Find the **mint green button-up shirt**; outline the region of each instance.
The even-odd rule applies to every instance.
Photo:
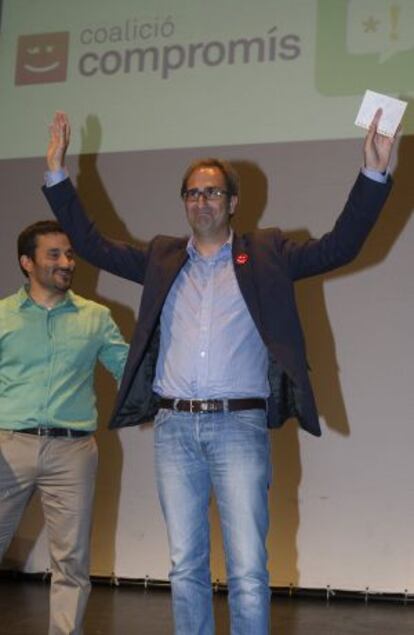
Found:
[[[97,414],[94,386],[94,370],[98,360],[119,380],[122,374],[128,351],[128,347],[111,316],[108,308],[68,291],[63,301],[49,310],[36,304],[22,287],[17,293],[0,301],[0,428],[18,430],[34,426],[64,427],[78,430],[93,431],[96,427]]]

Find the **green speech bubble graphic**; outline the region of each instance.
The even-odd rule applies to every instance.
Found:
[[[414,88],[414,31],[412,27],[414,23],[414,1],[407,0],[318,0],[318,10],[316,44],[316,75],[315,80],[317,91],[327,96],[350,95],[362,93],[368,87],[381,92],[403,93]]]

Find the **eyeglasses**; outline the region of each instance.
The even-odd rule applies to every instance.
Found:
[[[199,197],[202,196],[207,200],[218,200],[231,193],[223,189],[218,187],[211,186],[203,189],[193,188],[187,189],[183,191],[182,196],[185,201],[189,201],[191,202],[198,201]]]

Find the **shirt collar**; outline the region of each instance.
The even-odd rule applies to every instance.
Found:
[[[23,309],[33,305],[38,306],[33,300],[30,296],[28,292],[28,285],[23,285],[19,290],[17,299],[19,308]],[[72,307],[77,310],[79,309],[79,303],[76,295],[70,290],[68,290],[65,295],[63,299],[50,310],[66,307]]]
[[[195,261],[200,260],[204,260],[215,261],[227,259],[230,257],[231,253],[234,234],[233,229],[230,228],[230,233],[228,238],[226,241],[218,250],[214,255],[208,258],[202,256],[198,251],[194,243],[194,236],[192,235],[189,239],[186,247],[190,260]]]

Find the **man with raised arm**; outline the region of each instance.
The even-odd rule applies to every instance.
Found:
[[[28,282],[17,293],[0,300],[0,562],[10,542],[25,508],[34,492],[39,491],[47,532],[51,565],[49,635],[81,635],[83,619],[90,590],[89,571],[89,549],[97,460],[97,449],[94,437],[97,415],[95,403],[94,372],[98,360],[120,381],[129,349],[107,308],[73,293],[71,287],[75,266],[73,250],[67,235],[54,219],[33,223],[21,232],[18,239],[18,255],[20,267]]]
[[[172,566],[170,574],[175,631],[179,635],[212,635],[214,629],[209,561],[208,505],[212,490],[217,500],[224,540],[232,635],[266,635],[269,630],[269,598],[266,543],[268,527],[269,441],[267,427],[280,427],[288,417],[297,417],[302,427],[316,436],[321,432],[307,369],[303,336],[295,304],[293,286],[296,280],[328,271],[350,262],[358,253],[380,213],[392,185],[387,172],[393,141],[377,134],[378,112],[364,143],[364,166],[333,229],[320,239],[297,244],[287,239],[279,229],[266,229],[239,236],[231,230],[231,219],[236,211],[239,189],[238,176],[229,163],[216,159],[202,159],[189,166],[181,183],[181,195],[191,232],[190,239],[158,235],[143,249],[105,239],[87,216],[63,165],[71,131],[66,114],[55,113],[47,156],[49,170],[44,193],[79,254],[97,267],[144,285],[138,321],[111,424],[112,428],[137,424],[155,418],[155,461],[158,490],[167,528]]]

